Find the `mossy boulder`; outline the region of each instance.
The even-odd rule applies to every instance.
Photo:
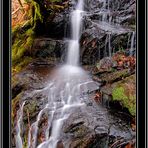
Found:
[[[136,87],[135,82],[136,80],[135,75],[133,75],[120,82],[119,82],[116,84],[115,84],[112,92],[113,100],[117,100],[121,102],[124,107],[128,108],[128,109],[131,114],[131,115],[135,116],[136,114]]]
[[[136,80],[135,74],[134,74],[130,76],[125,78],[122,80],[115,82],[111,84],[106,85],[101,88],[101,91],[103,95],[103,97],[107,96],[105,95],[112,96],[110,101],[117,101],[121,103],[119,104],[121,104],[123,108],[127,108],[129,112],[132,116],[136,116],[136,82],[135,78]]]

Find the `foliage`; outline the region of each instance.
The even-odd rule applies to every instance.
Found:
[[[43,23],[43,15],[41,13],[40,6],[37,2],[33,1],[32,0],[31,6],[32,4],[32,11],[35,11],[31,13],[33,14],[33,21],[32,22],[33,28],[31,29],[35,29],[36,26],[38,21]]]
[[[22,23],[24,24],[19,24],[12,28],[12,62],[13,70],[17,71],[21,70],[21,68],[25,66],[31,60],[30,53],[33,43],[35,35],[35,30],[37,25],[38,25],[37,23],[41,22],[41,23],[43,22],[43,18],[41,13],[39,4],[36,2],[32,0],[27,3],[30,5],[30,9],[27,13],[29,19]]]
[[[12,73],[14,74],[20,71],[26,67],[32,60],[32,57],[26,56],[28,57],[23,57],[25,58],[21,59],[19,63],[12,67]]]
[[[16,64],[20,63],[20,62],[26,53],[29,52],[29,49],[30,51],[33,43],[34,37],[34,33],[32,29],[28,29],[28,30],[23,32],[22,34],[19,32],[15,34],[15,40],[12,46],[12,65],[16,65]]]
[[[136,63],[136,58],[132,56],[124,56],[126,55],[122,52],[119,52],[113,55],[115,56],[112,57],[113,61],[116,61],[117,63],[117,67],[120,68],[118,67],[123,68],[128,68],[126,67],[133,69],[135,69]]]

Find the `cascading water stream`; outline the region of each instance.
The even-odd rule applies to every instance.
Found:
[[[77,5],[76,10],[71,13],[71,18],[72,34],[72,38],[69,43],[68,54],[67,58],[67,62],[66,65],[70,65],[67,67],[69,68],[69,72],[71,72],[71,70],[78,70],[78,74],[79,73],[79,69],[76,69],[78,68],[73,66],[78,66],[79,60],[79,41],[81,26],[82,23],[81,22],[83,6],[83,2],[84,1],[80,0]],[[77,103],[73,103],[71,100],[74,94],[71,94],[70,89],[70,82],[69,82],[71,78],[71,73],[69,73],[68,76],[68,80],[65,85],[65,90],[67,94],[66,93],[67,100],[62,100],[62,101],[64,104],[62,108],[61,109],[61,113],[59,117],[59,119],[54,120],[53,123],[54,127],[52,128],[51,135],[49,139],[38,146],[38,148],[47,147],[56,148],[58,140],[59,140],[60,131],[62,127],[64,120],[68,118],[70,110],[67,114],[66,112],[68,109],[76,106],[83,105],[78,101],[75,102]],[[66,70],[65,67],[64,70]]]
[[[109,53],[109,57],[113,56],[112,55],[111,44],[111,34],[108,34],[108,45]]]
[[[112,22],[112,16],[110,10],[110,0],[101,0],[99,1],[103,3],[101,11],[102,17],[101,21],[100,19],[99,22],[101,25],[102,26],[104,26],[104,28],[108,29],[108,28],[113,26],[111,26]],[[112,56],[111,41],[111,34],[112,28],[111,30],[106,37],[105,44],[105,48],[104,57],[108,56],[110,57]]]
[[[17,133],[15,138],[16,140],[16,148],[23,148],[23,142],[21,136],[21,128],[23,121],[23,112],[24,106],[26,102],[24,101],[19,110],[17,113],[17,118],[18,116],[16,127],[16,133]]]
[[[64,65],[56,71],[53,79],[51,83],[47,87],[39,91],[35,91],[42,93],[48,90],[49,91],[48,98],[48,102],[43,109],[39,112],[36,120],[31,126],[28,133],[28,148],[55,148],[57,147],[57,143],[61,140],[60,137],[62,130],[63,123],[76,108],[80,108],[85,106],[85,104],[82,99],[82,97],[80,97],[81,93],[87,89],[86,85],[93,82],[85,72],[84,70],[79,67],[79,47],[80,49],[79,40],[81,32],[82,23],[83,1],[84,0],[79,0],[75,10],[71,13],[71,25],[72,35],[70,40],[69,43],[68,51],[66,64]],[[38,143],[38,135],[40,128],[40,122],[44,113],[48,113],[48,120],[46,130],[44,134],[45,134],[45,138],[42,142]],[[23,144],[20,139],[20,144],[18,144],[22,146],[17,146],[17,148],[23,147]],[[20,135],[20,132],[18,132],[18,135]],[[82,86],[84,90],[80,90],[82,89]],[[18,139],[17,137],[16,142]]]
[[[80,0],[77,5],[76,10],[71,13],[71,23],[72,29],[71,27],[72,31],[72,38],[69,43],[68,53],[67,60],[67,64],[70,65],[77,66],[79,62],[79,45],[80,47],[79,42],[80,34],[82,23],[81,18],[82,20],[83,4],[83,0]]]

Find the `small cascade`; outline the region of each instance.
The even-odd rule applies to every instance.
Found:
[[[112,55],[111,42],[111,34],[109,33],[106,37],[105,44],[105,48],[104,57],[108,57],[107,56],[111,57]]]
[[[47,128],[48,130],[50,126],[49,125],[52,120],[54,111],[49,111],[51,108],[48,107],[48,103],[45,107],[45,108],[42,109],[39,113],[37,117],[37,118],[36,122],[31,125],[28,136],[28,147],[36,148],[37,144],[38,133],[39,127],[39,123],[41,119],[43,114],[47,111],[50,113],[48,121],[49,121],[48,124],[48,128]],[[46,137],[48,137],[47,133],[46,132]]]
[[[22,105],[21,104],[20,108],[17,113],[17,118],[16,129],[15,127],[16,131],[16,135],[15,137],[16,141],[16,148],[23,148],[23,142],[21,136],[22,127],[23,121],[23,112],[24,106],[26,102],[25,100]]]
[[[131,39],[130,54],[131,55],[132,55],[134,50],[134,46],[135,36],[135,32],[132,32]]]
[[[107,48],[108,38],[106,36],[105,44],[104,57],[107,57]]]
[[[109,53],[109,57],[113,56],[112,55],[111,42],[111,34],[108,34],[108,45]]]
[[[101,9],[102,19],[101,21],[104,22],[111,22],[112,18],[113,17],[109,17],[111,16],[110,13],[110,1],[108,0],[103,0],[103,5]]]
[[[128,37],[127,46],[127,50],[129,47],[130,41],[131,33],[128,33]]]
[[[71,13],[71,23],[72,29],[71,27],[72,33],[72,37],[70,41],[69,42],[68,52],[67,59],[67,64],[72,65],[73,65],[77,66],[79,62],[79,50],[80,46],[79,48],[80,44],[79,46],[79,40],[81,32],[82,23],[81,18],[82,20],[83,4],[83,0],[80,0],[77,5],[76,8],[76,10]]]
[[[103,5],[101,10],[102,18],[101,22],[99,22],[99,26],[102,27],[103,27],[104,30],[111,32],[113,31],[113,29],[111,25],[112,23],[112,15],[110,13],[110,0],[101,0],[101,2],[103,2]],[[109,57],[113,56],[112,55],[111,42],[111,33],[108,33],[107,37],[106,35],[105,46],[104,57],[110,56]]]
[[[102,15],[102,20],[104,23],[107,19],[107,13],[105,12],[106,8],[106,0],[104,0],[102,10],[103,10]]]

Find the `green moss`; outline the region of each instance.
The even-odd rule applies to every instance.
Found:
[[[30,9],[26,17],[26,21],[22,24],[14,27],[13,29],[12,27],[12,63],[13,69],[18,69],[15,71],[18,71],[22,69],[23,65],[25,65],[28,63],[28,59],[32,56],[31,51],[32,46],[34,41],[34,39],[38,33],[37,33],[39,28],[42,23],[43,25],[44,16],[41,10],[41,8],[40,6],[42,5],[41,1],[29,0],[25,0],[28,4],[30,7]],[[56,2],[62,2],[62,0],[53,0],[49,2],[53,2],[52,4],[58,9],[63,9],[63,6],[57,5]],[[56,13],[56,9],[52,12]],[[26,60],[23,58],[27,58]],[[51,15],[51,11],[50,14],[48,15]]]
[[[126,89],[121,86],[118,87],[118,86],[114,88],[112,93],[113,99],[113,100],[117,100],[121,102],[122,103],[124,107],[128,108],[128,109],[131,114],[131,115],[135,116],[136,114],[136,96],[131,94],[127,95],[125,90]]]
[[[37,25],[37,22],[42,22],[43,24],[43,15],[41,13],[40,6],[37,2],[33,1],[31,2],[32,8],[32,14],[35,14],[33,16],[32,23],[33,29],[35,29]]]
[[[18,31],[20,26],[18,25],[13,28],[12,29],[12,39],[13,37]]]
[[[32,37],[28,37],[25,45],[25,48],[31,50],[31,48],[33,44],[34,38]]]
[[[120,88],[116,88],[113,90],[113,94],[112,95],[114,100],[118,100],[123,99],[121,100],[127,99],[125,100],[129,99],[127,97],[124,93],[124,88],[122,87],[118,87]]]
[[[29,54],[29,50],[30,51],[33,44],[34,38],[34,32],[31,28],[27,30],[22,34],[19,32],[15,33],[15,40],[12,46],[12,65],[17,65],[22,59],[22,58],[25,54],[27,51]]]
[[[38,22],[42,22],[43,21],[43,17],[42,17],[40,9],[40,5],[36,2],[34,1],[30,1],[31,9],[31,10],[32,11],[28,12],[28,16],[33,19],[28,20],[23,24],[25,25],[20,26],[16,26],[16,27],[12,29],[12,63],[13,67],[17,68],[17,70],[19,70],[30,61],[31,52],[30,52],[32,47],[35,36],[35,32],[36,26]],[[26,58],[28,59],[23,59]]]
[[[25,134],[24,139],[23,148],[27,148],[28,141],[27,134]]]
[[[124,52],[124,48],[121,46],[119,46],[119,50],[120,52]]]
[[[25,34],[27,35],[25,36],[30,36],[28,37],[34,36],[34,32],[32,28],[31,28],[27,30]]]
[[[19,63],[15,66],[12,67],[13,71],[18,72],[25,68],[26,68],[27,65],[33,60],[32,57],[25,57],[19,61],[21,62]]]

